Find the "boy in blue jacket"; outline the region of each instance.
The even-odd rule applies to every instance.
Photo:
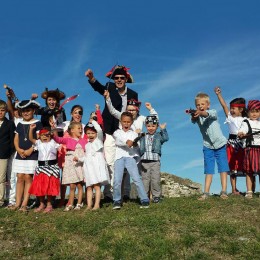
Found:
[[[147,194],[151,191],[154,203],[160,203],[161,189],[160,180],[161,182],[160,173],[160,168],[161,148],[162,144],[169,140],[168,134],[166,130],[166,123],[160,125],[160,130],[158,133],[157,131],[159,124],[157,116],[150,115],[146,117],[145,124],[147,132],[140,140],[141,165],[141,173],[144,186]]]

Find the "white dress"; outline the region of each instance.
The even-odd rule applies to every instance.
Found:
[[[97,131],[98,135],[96,139],[92,142],[88,142],[85,147],[85,156],[81,158],[79,158],[80,161],[84,163],[83,166],[83,170],[86,186],[87,187],[97,184],[105,185],[109,183],[110,181],[107,165],[107,164],[104,157],[103,144],[103,134],[101,129],[98,123],[94,121],[92,123],[95,128]]]

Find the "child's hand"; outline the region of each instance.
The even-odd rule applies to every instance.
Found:
[[[55,124],[54,116],[51,116],[49,119],[49,123],[51,127],[51,129],[53,129],[57,127],[56,122]]]
[[[24,152],[24,156],[27,157],[28,157],[32,154],[33,150],[33,149],[30,148],[30,149],[25,150]]]
[[[90,69],[89,69],[85,72],[85,76],[89,78],[90,81],[94,79],[94,75],[92,70]]]
[[[38,94],[34,93],[31,95],[31,99],[34,100],[38,98]]]
[[[19,148],[18,150],[17,148],[17,151],[21,158],[24,158],[22,159],[26,158],[25,153],[24,155],[25,150]]]
[[[131,140],[127,140],[126,143],[129,148],[133,146],[133,141]]]
[[[214,91],[216,94],[217,95],[221,94],[221,88],[218,86],[217,85],[214,89]]]
[[[30,124],[30,129],[35,129],[36,128],[36,124]]]
[[[141,133],[141,129],[137,129],[134,131],[138,134]]]
[[[78,162],[78,160],[79,162],[78,157],[75,156],[73,159],[73,161]]]
[[[238,132],[238,135],[237,133],[238,138],[242,139],[245,135],[246,137],[246,134],[242,132]]]
[[[95,107],[96,111],[100,110],[100,105],[99,104],[95,104]]]
[[[150,111],[152,108],[151,103],[147,102],[145,104],[146,108]]]
[[[162,123],[164,124],[160,124],[160,128],[163,129],[167,128],[166,127],[166,123]]]
[[[107,101],[110,97],[109,91],[107,90],[105,90],[103,96],[104,94],[104,96]]]

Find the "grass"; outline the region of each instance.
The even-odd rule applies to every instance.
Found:
[[[104,206],[101,210],[94,212],[89,211],[69,212],[63,212],[60,208],[49,214],[35,213],[31,211],[27,214],[0,209],[0,238],[1,242],[0,259],[124,259],[260,259],[260,199],[247,200],[242,197],[232,196],[226,201],[214,196],[203,202],[197,201],[195,197],[166,199],[160,204],[152,204],[149,209],[139,209],[138,205],[132,202],[126,203],[120,211],[113,211],[111,205]]]

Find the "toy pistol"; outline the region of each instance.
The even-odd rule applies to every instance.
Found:
[[[18,99],[15,94],[12,88],[5,84],[4,85],[3,87],[7,90],[8,90],[9,93],[12,100],[16,102],[17,100],[18,102]]]
[[[194,113],[198,110],[194,109],[190,108],[191,109],[186,109],[185,112],[186,114],[190,114],[191,115],[196,114]]]

